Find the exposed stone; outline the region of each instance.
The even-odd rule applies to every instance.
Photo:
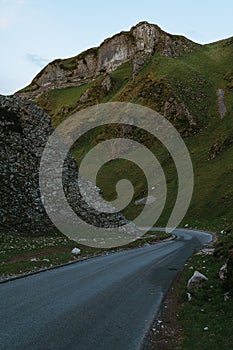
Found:
[[[224,300],[225,302],[229,300],[230,300],[230,292],[226,292],[225,294],[224,292]]]
[[[188,289],[198,288],[203,286],[208,280],[208,278],[204,275],[199,272],[200,271],[195,271],[193,275],[189,280],[187,286]]]
[[[148,106],[153,109],[165,116],[179,131],[181,135],[185,137],[195,133],[199,131],[200,126],[198,122],[198,118],[193,116],[183,102],[174,92],[171,85],[164,78],[156,79],[152,77],[149,73],[147,76],[138,76],[128,84],[126,89],[118,95],[118,101],[129,101],[132,96],[136,96],[140,104]]]
[[[229,136],[225,139],[223,139],[221,138],[215,141],[215,142],[210,148],[208,152],[208,160],[211,160],[217,157],[223,151],[231,146],[233,142],[232,138]]]
[[[226,279],[227,275],[227,263],[223,265],[220,269],[219,274],[219,278],[222,280]]]
[[[110,91],[112,87],[112,80],[110,75],[107,75],[104,79],[101,84],[107,91]]]
[[[179,101],[180,100],[173,98],[171,98],[167,101],[165,101],[164,106],[164,116],[168,118],[169,119],[173,119],[171,120],[176,121],[182,118],[182,119],[186,119],[189,123],[191,127],[196,125],[192,116],[186,107],[183,102]]]
[[[50,233],[56,230],[49,218],[43,206],[45,199],[41,197],[39,186],[39,169],[41,156],[48,139],[53,131],[51,123],[50,117],[33,102],[16,95],[7,97],[0,95],[0,166],[1,182],[0,195],[1,199],[0,206],[0,219],[1,225],[0,229],[5,232],[36,233]],[[92,225],[100,227],[118,227],[127,223],[126,219],[119,213],[106,213],[101,211],[97,211],[93,208],[89,207],[81,196],[80,187],[85,188],[89,203],[95,203],[95,208],[112,209],[110,205],[102,199],[99,189],[88,181],[82,179],[80,186],[78,182],[77,164],[69,153],[63,166],[63,180],[64,192],[68,202],[71,207],[76,213],[80,219]],[[58,214],[62,213],[63,207],[60,203],[53,203]],[[50,192],[57,191],[55,183],[54,188],[50,188]],[[48,176],[52,170],[48,167]]]
[[[208,248],[204,248],[200,250],[197,254],[198,255],[213,255],[215,249],[214,248],[210,248],[206,247]]]
[[[157,199],[153,196],[150,196],[143,198],[135,201],[135,205],[147,205],[152,203]]]
[[[79,102],[84,103],[88,100],[89,96],[90,88],[86,90],[82,95],[79,100]]]
[[[76,247],[72,249],[71,253],[74,255],[79,255],[81,252],[82,251],[78,248]]]
[[[33,99],[37,97],[43,92],[51,89],[82,85],[95,80],[99,75],[112,72],[125,62],[132,62],[134,75],[144,66],[153,54],[159,54],[164,56],[175,57],[191,52],[201,46],[181,36],[171,35],[163,31],[156,25],[145,22],[141,22],[133,27],[127,32],[121,32],[106,40],[97,48],[90,49],[74,57],[65,60],[57,59],[49,64],[35,77],[30,85],[20,93],[26,96]]]
[[[227,109],[225,105],[224,98],[225,93],[223,89],[217,89],[216,94],[218,97],[218,105],[220,117],[222,119],[224,118],[227,112]]]

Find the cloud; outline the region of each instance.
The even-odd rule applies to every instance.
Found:
[[[28,61],[34,65],[35,65],[41,68],[45,66],[45,65],[49,63],[49,59],[45,58],[42,57],[36,54],[31,53],[27,53],[26,57]]]
[[[10,19],[5,17],[6,18],[0,18],[0,29],[4,29],[8,27],[9,27],[10,23]]]

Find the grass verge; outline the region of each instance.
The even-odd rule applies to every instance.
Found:
[[[202,251],[194,255],[188,262],[183,270],[179,275],[165,300],[158,316],[153,324],[149,339],[146,345],[146,350],[155,350],[153,349],[168,350],[172,349],[181,350],[228,350],[232,349],[233,341],[233,301],[231,298],[227,300],[223,297],[227,291],[226,286],[226,281],[219,278],[219,271],[222,265],[226,262],[228,255],[233,243],[232,234],[221,236],[215,245],[214,254],[206,254]],[[187,282],[196,270],[202,273],[208,277],[208,283],[201,288],[193,290],[187,290]],[[191,300],[188,300],[187,293],[191,293]]]
[[[108,249],[95,248],[81,245],[61,234],[55,234],[48,236],[34,236],[14,234],[0,234],[0,279],[4,279],[8,277],[55,266],[69,262],[83,260],[92,256],[101,255],[111,252],[140,247],[148,244],[152,244],[170,237],[170,235],[164,232],[151,232],[146,234],[139,239],[121,247]],[[71,251],[74,247],[78,247],[81,251],[81,254],[77,257],[73,255]]]

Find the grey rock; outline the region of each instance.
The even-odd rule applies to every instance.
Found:
[[[33,80],[27,91],[20,92],[29,98],[34,99],[41,95],[44,92],[51,89],[82,85],[91,82],[102,74],[110,73],[115,70],[124,63],[131,62],[133,67],[133,75],[137,74],[140,70],[148,61],[153,54],[159,54],[163,56],[173,57],[177,57],[196,49],[201,46],[181,36],[171,35],[163,31],[156,25],[145,22],[140,22],[129,31],[121,32],[106,40],[97,48],[90,49],[74,57],[65,60],[57,59],[46,66]]]
[[[110,75],[106,75],[106,76],[102,82],[102,83],[101,85],[107,90],[105,91],[110,91],[112,87],[112,80]]]
[[[1,199],[0,204],[0,220],[1,224],[0,229],[6,233],[11,232],[29,233],[33,234],[40,233],[50,233],[57,230],[50,220],[44,208],[44,204],[45,198],[41,197],[39,186],[39,170],[42,153],[49,137],[54,130],[51,124],[50,117],[33,102],[25,98],[15,95],[6,97],[0,95],[0,177],[1,181],[0,194]],[[93,208],[87,205],[80,192],[76,161],[68,154],[63,166],[63,180],[64,192],[70,206],[80,219],[85,221],[92,225],[99,227],[118,227],[127,223],[127,220],[119,213],[112,213],[98,212]],[[99,189],[90,182],[82,178],[81,186],[87,188],[86,192],[90,203],[95,203],[96,207],[109,209],[110,205],[102,199]],[[63,207],[61,203],[54,203],[53,211],[62,214]],[[50,190],[50,193],[57,193],[56,180]],[[49,177],[53,170],[48,167],[47,172]]]
[[[224,118],[227,112],[227,109],[224,101],[224,97],[225,93],[223,89],[217,89],[216,94],[218,98],[218,107],[221,120],[222,119]]]
[[[150,195],[150,196],[140,199],[135,201],[135,205],[147,205],[153,203],[156,199],[155,197]]]
[[[193,275],[189,280],[187,286],[188,289],[198,288],[203,286],[208,280],[208,278],[204,275],[199,272],[200,271],[195,271]]]
[[[219,273],[219,278],[222,280],[226,279],[227,275],[227,263],[226,263],[220,268]]]

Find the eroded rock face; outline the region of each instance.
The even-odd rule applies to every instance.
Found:
[[[225,93],[223,89],[217,89],[216,94],[218,98],[218,106],[220,118],[223,119],[225,116],[227,112],[226,106],[224,101],[224,97]]]
[[[97,48],[88,50],[75,57],[64,60],[59,59],[49,64],[36,76],[27,90],[22,94],[33,99],[39,96],[41,93],[50,89],[81,85],[90,82],[103,73],[107,73],[111,72],[124,63],[130,61],[133,67],[133,76],[139,71],[153,54],[159,54],[165,56],[174,57],[179,56],[192,51],[199,46],[199,45],[183,37],[171,35],[161,30],[158,26],[146,22],[142,22],[131,28],[130,32],[122,32],[106,40]]]
[[[33,102],[18,96],[10,96],[8,97],[0,95],[0,178],[1,182],[0,193],[0,219],[1,225],[0,229],[5,232],[36,233],[49,233],[55,229],[47,215],[43,205],[39,187],[39,169],[41,156],[48,139],[53,131],[51,123],[50,117]],[[81,219],[93,225],[103,227],[111,227],[120,226],[127,221],[122,215],[117,213],[109,214],[97,212],[88,206],[81,196],[78,184],[77,164],[69,153],[64,163],[63,178],[64,191],[70,205]],[[99,189],[88,181],[88,196],[92,203],[94,202],[98,208],[106,208],[106,202],[103,202]],[[87,181],[83,179],[81,185],[86,187]],[[58,214],[60,210],[59,203],[56,203]],[[51,187],[51,191],[56,190]]]

